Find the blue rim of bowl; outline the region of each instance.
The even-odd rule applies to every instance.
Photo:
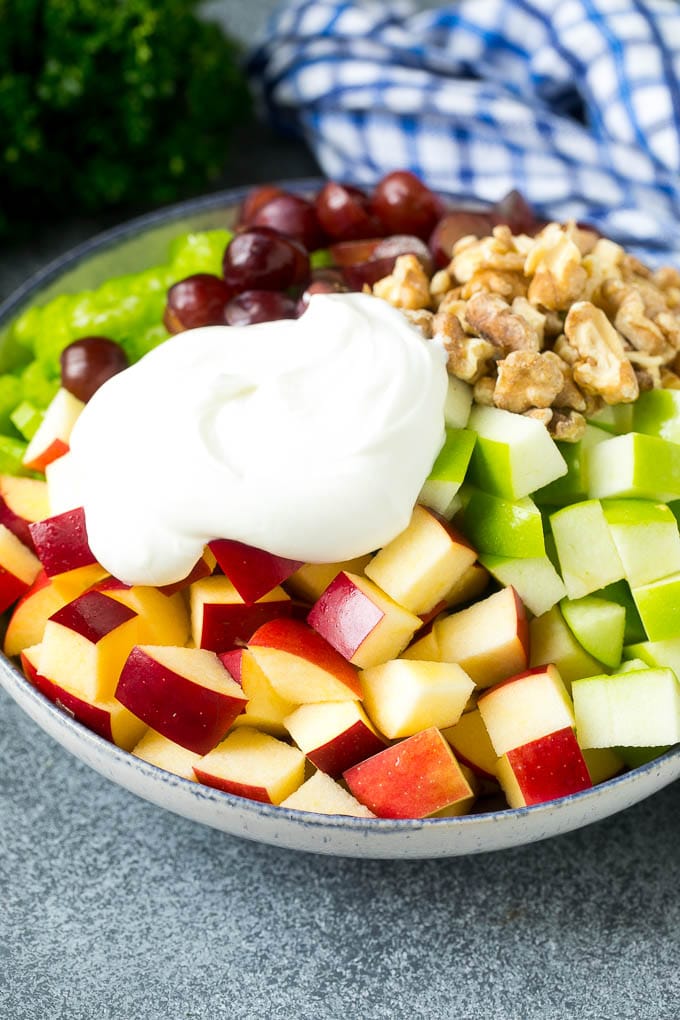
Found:
[[[247,799],[183,778],[144,761],[95,733],[48,699],[30,683],[11,660],[0,654],[0,682],[11,696],[10,682],[25,688],[24,692],[42,709],[48,711],[59,725],[74,732],[80,740],[97,751],[107,753],[122,765],[151,779],[179,786],[199,800],[222,803],[252,814],[309,826],[347,828],[362,831],[415,831],[427,827],[461,829],[482,824],[499,824],[527,816],[534,818],[563,809],[574,803],[585,803],[598,798],[608,789],[635,784],[637,777],[651,773],[680,756],[680,744],[651,761],[584,790],[556,799],[520,808],[506,808],[451,817],[414,819],[363,818],[345,815],[328,815],[288,808]],[[6,326],[33,294],[90,256],[98,254],[147,229],[167,225],[190,215],[240,205],[253,186],[245,186],[205,195],[158,209],[101,232],[52,260],[43,268],[32,275],[0,304],[0,329]],[[276,186],[298,192],[313,192],[320,184],[319,177],[274,182]],[[448,196],[453,200],[467,201],[471,207],[483,208],[483,203],[472,202],[459,196]]]

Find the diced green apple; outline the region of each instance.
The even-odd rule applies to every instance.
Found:
[[[639,499],[602,500],[603,511],[625,571],[625,576],[631,586],[643,585],[680,571],[680,535],[676,519],[668,506],[662,503]]]
[[[472,389],[468,384],[449,374],[447,394],[445,399],[444,416],[446,426],[455,429],[464,429],[468,422],[472,405]]]
[[[680,637],[657,641],[641,641],[636,643],[628,644],[624,647],[624,653],[628,659],[641,659],[646,666],[654,668],[661,667],[671,668],[680,679]]]
[[[456,495],[465,477],[476,439],[475,433],[465,429],[455,429],[447,427],[444,445],[436,459],[431,471],[421,490],[419,502],[433,509],[447,518],[457,509]]]
[[[546,613],[533,619],[530,624],[530,665],[534,667],[547,663],[555,663],[567,688],[577,679],[601,673],[603,668],[601,663],[586,652],[576,639],[564,620],[559,606],[555,605]]]
[[[578,739],[583,748],[607,747],[634,747],[647,748],[673,744],[680,741],[680,684],[671,669],[648,669],[639,671],[584,678],[573,682],[572,691]]]
[[[527,497],[514,501],[471,487],[466,487],[462,527],[468,538],[479,553],[516,558],[537,558],[545,555],[545,546],[541,513],[531,498]]]
[[[625,610],[622,605],[591,595],[575,600],[565,599],[560,606],[564,619],[578,641],[585,650],[607,666],[614,668],[621,662],[625,625]]]
[[[670,744],[657,747],[617,747],[615,750],[626,766],[630,768],[636,768],[656,759],[670,749]]]
[[[588,425],[581,440],[575,443],[556,443],[568,467],[567,473],[532,494],[534,499],[539,506],[565,506],[588,498],[588,456],[590,448],[608,439],[608,434],[600,428]]]
[[[520,499],[567,473],[567,465],[558,448],[543,425],[536,420],[493,407],[477,405],[471,411],[468,425],[478,436],[470,463],[470,480],[479,487],[511,500]]]
[[[634,431],[660,437],[676,443],[680,443],[680,390],[656,388],[640,394],[639,399],[633,404],[633,418],[632,427]]]
[[[569,598],[575,599],[592,593],[608,584],[624,578],[624,569],[609,529],[601,504],[595,499],[567,506],[551,515],[550,523],[563,579]]]
[[[630,588],[649,641],[663,641],[680,636],[680,573],[676,573],[648,584]]]
[[[615,602],[624,607],[626,614],[626,618],[624,634],[624,645],[646,640],[646,634],[629,585],[625,579],[607,585],[593,594],[599,597]]]
[[[540,616],[565,597],[566,592],[564,583],[547,556],[532,558],[517,558],[488,555],[480,555],[479,562],[504,586],[512,585],[526,607],[536,616]]]
[[[661,438],[640,433],[629,433],[614,437],[592,448],[588,457],[589,494],[591,498],[622,498],[629,497],[664,502],[668,502],[680,498],[680,445]]]
[[[618,435],[630,432],[633,428],[633,404],[628,403],[605,405],[587,419],[588,423],[610,434]]]

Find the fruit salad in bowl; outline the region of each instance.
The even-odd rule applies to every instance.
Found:
[[[0,600],[6,615],[1,681],[36,721],[82,759],[144,797],[226,831],[298,848],[371,856],[446,856],[533,841],[617,811],[676,778],[680,764],[680,272],[650,269],[585,224],[540,222],[516,193],[492,208],[472,208],[433,194],[408,172],[394,172],[369,192],[335,182],[301,182],[199,199],[110,232],[47,271],[1,310],[3,373],[0,379]]]

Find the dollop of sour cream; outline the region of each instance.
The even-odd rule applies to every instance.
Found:
[[[240,541],[282,556],[309,562],[337,562],[381,547],[406,527],[422,485],[443,442],[447,376],[443,349],[424,340],[399,311],[377,298],[360,294],[315,295],[301,318],[239,327],[208,326],[176,335],[103,385],[87,404],[71,436],[70,469],[84,507],[89,540],[94,555],[109,572],[126,583],[160,585],[177,582],[189,573],[209,540],[222,537]]]

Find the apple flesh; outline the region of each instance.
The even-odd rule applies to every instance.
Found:
[[[464,429],[468,423],[473,401],[472,387],[468,384],[452,375],[449,375],[444,411],[445,424],[447,428],[456,429]]]
[[[630,588],[647,637],[653,642],[669,640],[680,636],[680,572],[650,583]]]
[[[542,615],[567,595],[564,583],[549,558],[545,556],[534,558],[512,558],[489,555],[480,555],[480,564],[504,586],[512,586],[527,609],[536,616]]]
[[[476,439],[474,432],[461,428],[455,429],[447,427],[445,441],[421,490],[418,501],[447,518],[453,516],[454,500],[465,478]]]
[[[460,666],[454,663],[395,659],[363,671],[361,675],[361,683],[366,711],[379,730],[391,739],[411,736],[430,727],[444,728],[455,725],[462,714],[475,686],[473,682]]]
[[[511,750],[531,743],[552,733],[574,726],[574,712],[568,693],[557,669],[551,663],[507,679],[482,694],[478,701],[478,708],[494,749],[499,757]]]
[[[292,738],[308,759],[317,769],[335,778],[339,777],[348,768],[380,751],[386,746],[386,742],[377,732],[357,701],[302,704],[286,718],[285,725]]]
[[[265,803],[280,804],[303,784],[305,769],[305,756],[300,750],[271,736],[243,726],[235,730],[194,766],[195,775],[199,781],[234,795]]]
[[[50,581],[45,572],[41,569],[31,586],[16,604],[9,619],[6,630],[3,649],[6,656],[11,657],[18,655],[21,651],[40,642],[48,619],[66,604],[66,600]]]
[[[28,445],[23,460],[23,465],[31,471],[44,471],[47,465],[68,452],[71,433],[76,421],[85,405],[66,389],[60,388],[48,406],[42,421]]]
[[[680,571],[680,535],[677,522],[671,510],[665,504],[638,499],[602,500],[604,515],[624,569],[626,579],[632,587],[646,584]]]
[[[280,557],[240,542],[226,539],[218,539],[210,543],[209,547],[216,559],[219,566],[232,583],[246,605],[255,603],[290,577],[304,562]]]
[[[625,630],[626,612],[624,607],[615,602],[591,595],[575,600],[566,599],[562,601],[561,608],[564,619],[579,643],[586,651],[605,665],[613,669],[621,663]]]
[[[296,709],[296,704],[281,697],[273,688],[267,676],[257,663],[252,655],[243,647],[219,654],[219,658],[236,682],[240,685],[247,700],[245,711],[234,720],[233,726],[248,726],[278,737],[286,737],[288,732],[285,725],[285,719]]]
[[[473,796],[472,789],[450,746],[437,728],[433,727],[422,731],[384,750],[347,770],[344,774],[344,778],[353,796],[379,817],[392,818],[425,818],[452,807],[463,801],[469,802]]]
[[[373,818],[374,814],[361,804],[338,783],[322,771],[317,771],[296,790],[283,801],[280,806],[285,808],[329,815],[344,815],[356,817]]]
[[[496,772],[497,756],[490,739],[479,710],[476,708],[464,713],[456,724],[442,730],[443,735],[451,746],[459,762],[467,766],[481,779],[489,781],[496,779]]]
[[[170,740],[203,756],[222,739],[235,719],[245,708],[247,700],[243,692],[214,653],[204,649],[165,646],[137,645],[130,652],[120,674],[116,690],[116,698],[150,727]]]
[[[257,628],[267,621],[289,615],[292,611],[292,603],[289,596],[280,587],[276,587],[264,595],[259,601],[249,604],[245,602],[229,579],[220,575],[214,575],[192,583],[189,592],[192,640],[196,646],[217,652],[229,650],[241,642],[246,642]]]
[[[561,730],[550,733],[529,743],[508,751],[501,756],[497,764],[497,775],[510,807],[517,808],[546,802],[591,788],[593,784],[582,752],[576,740],[573,729],[569,726]]]
[[[563,508],[550,516],[550,524],[563,580],[569,598],[576,599],[594,592],[624,577],[624,569],[609,528],[601,503],[595,498]]]
[[[192,767],[200,761],[201,755],[178,744],[149,728],[132,750],[135,756],[157,767],[193,782],[197,781]]]
[[[148,586],[128,585],[114,578],[108,577],[93,587],[133,610],[138,617],[139,643],[181,646],[188,643],[190,635],[190,625],[189,616],[184,600],[179,592],[169,595],[164,590]]]
[[[3,612],[28,592],[41,570],[41,565],[39,560],[29,548],[23,544],[17,536],[4,525],[0,525],[0,612]]]
[[[603,665],[586,651],[578,642],[563,618],[560,608],[556,605],[539,617],[534,618],[529,624],[530,638],[530,667],[536,667],[546,663],[554,664],[568,689],[574,680],[583,677],[598,674],[603,671]]]
[[[588,456],[589,494],[591,498],[633,498],[667,503],[680,497],[680,444],[654,436],[631,432],[610,439],[592,449]]]
[[[12,531],[30,550],[35,551],[30,531],[29,524],[47,518],[50,514],[46,483],[42,480],[10,475],[0,475],[0,523]]]
[[[371,553],[353,559],[334,563],[304,564],[287,579],[284,584],[285,590],[294,597],[310,604],[315,602],[338,575],[343,571],[361,575],[372,558]]]
[[[680,683],[672,670],[659,668],[596,676],[575,681],[572,688],[578,738],[582,748],[657,747],[675,744],[680,740]]]

